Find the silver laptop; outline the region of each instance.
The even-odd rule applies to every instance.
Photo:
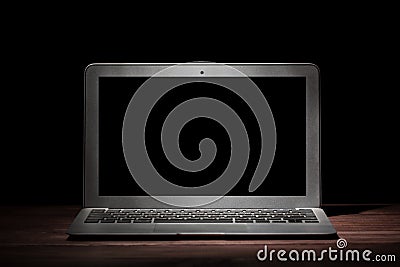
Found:
[[[242,64],[187,63],[183,64],[90,64],[85,71],[84,198],[83,208],[76,217],[67,233],[76,236],[113,235],[330,235],[337,233],[320,206],[320,143],[319,70],[314,64]]]

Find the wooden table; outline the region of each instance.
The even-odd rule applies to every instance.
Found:
[[[267,261],[261,262],[257,260],[256,253],[267,244],[269,249],[279,250],[284,249],[288,251],[295,249],[300,251],[310,249],[320,251],[329,247],[337,250],[336,239],[279,239],[205,238],[166,239],[116,240],[103,240],[79,241],[67,239],[66,230],[79,210],[77,206],[9,206],[1,207],[0,232],[0,266],[128,266],[132,267],[141,266],[269,266],[283,265],[276,258],[271,262]],[[364,266],[399,266],[400,258],[400,205],[331,205],[324,208],[338,232],[339,237],[347,240],[348,245],[346,249],[372,250],[374,254],[395,255],[397,262],[363,262],[355,263]],[[325,259],[323,263],[329,266],[354,266],[354,262],[342,262]],[[288,262],[293,265],[300,266],[320,266],[322,262]]]

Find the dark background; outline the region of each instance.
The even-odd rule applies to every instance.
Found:
[[[379,11],[379,19],[372,13],[365,13],[359,9],[348,10],[344,8],[329,16],[319,11],[310,14],[284,15],[278,18],[271,18],[272,10],[265,10],[261,15],[242,10],[253,19],[245,19],[242,14],[230,14],[229,18],[220,18],[220,12],[211,12],[175,16],[164,15],[160,21],[155,21],[156,14],[140,19],[135,15],[142,12],[135,8],[130,15],[123,14],[111,18],[104,14],[87,11],[79,20],[73,10],[62,15],[55,12],[43,14],[34,13],[27,17],[19,24],[9,21],[2,35],[3,84],[1,88],[2,126],[2,149],[3,155],[0,194],[1,204],[82,204],[82,192],[83,72],[87,64],[97,62],[167,62],[177,63],[192,61],[237,62],[313,62],[321,68],[322,138],[322,175],[323,203],[384,203],[399,202],[397,183],[399,176],[396,166],[398,159],[397,134],[394,129],[398,123],[398,70],[397,63],[399,45],[395,39],[395,25],[389,14]]]

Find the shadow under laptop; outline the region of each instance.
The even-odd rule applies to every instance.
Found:
[[[177,234],[175,235],[110,235],[96,236],[92,235],[82,236],[70,236],[66,239],[69,241],[168,241],[191,240],[334,240],[338,239],[338,234],[322,235],[235,235],[213,234],[202,235],[188,234]]]
[[[323,210],[324,210],[328,217],[333,216],[344,215],[357,214],[363,212],[390,207],[392,205],[386,204],[356,204],[352,205],[346,204],[341,205],[335,204],[324,204],[326,205],[322,205]]]

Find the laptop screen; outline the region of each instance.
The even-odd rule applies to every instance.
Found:
[[[231,140],[225,128],[215,120],[205,117],[199,117],[188,122],[181,130],[178,137],[179,148],[182,154],[189,160],[195,160],[200,157],[199,144],[204,138],[210,138],[215,143],[217,151],[213,160],[207,167],[197,172],[188,171],[184,172],[171,163],[165,155],[161,141],[161,132],[163,123],[171,111],[178,105],[187,100],[199,97],[210,97],[222,101],[234,110],[239,116],[246,128],[250,150],[246,169],[239,181],[226,195],[231,196],[306,196],[306,77],[251,77],[252,81],[259,87],[271,110],[275,121],[276,139],[275,156],[267,176],[261,185],[254,192],[249,192],[249,185],[260,159],[262,138],[256,118],[245,101],[228,89],[213,83],[205,82],[185,83],[172,89],[160,98],[153,107],[146,121],[145,137],[147,154],[153,166],[162,177],[173,184],[188,187],[196,187],[208,184],[220,177],[229,163],[231,155]],[[131,99],[142,84],[146,81],[149,77],[99,77],[99,164],[98,175],[100,196],[147,196],[132,176],[125,160],[122,141],[122,132],[125,114]],[[237,79],[231,76],[226,79]],[[161,76],[156,79],[166,79]]]

